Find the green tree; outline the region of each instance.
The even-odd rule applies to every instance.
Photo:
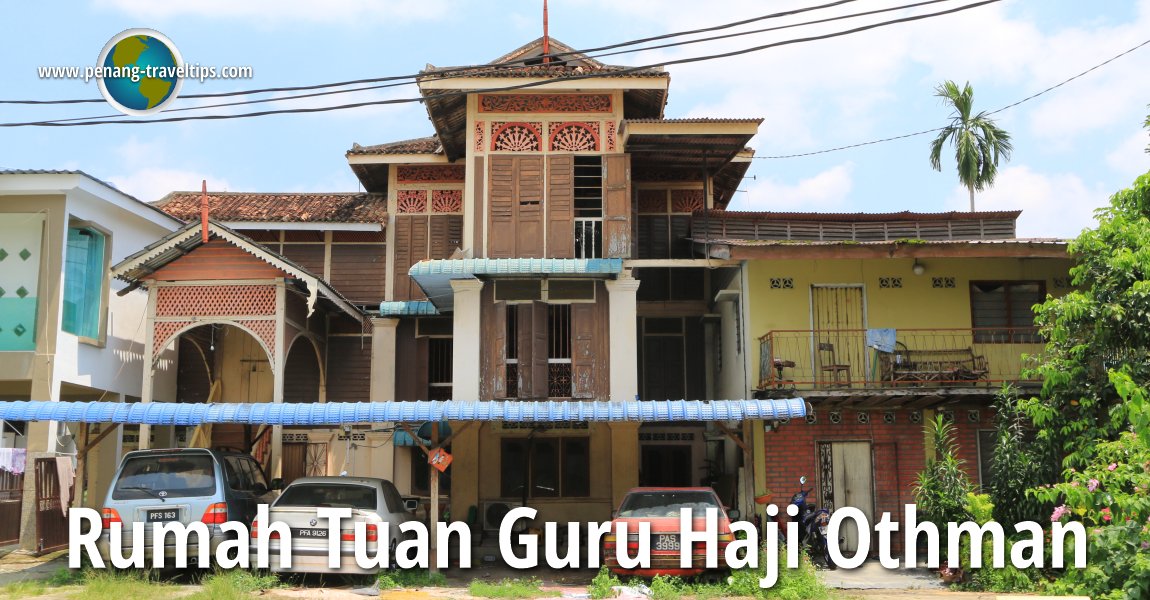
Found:
[[[1063,467],[1084,467],[1092,461],[1096,440],[1112,440],[1130,425],[1128,407],[1111,381],[1112,373],[1124,373],[1136,382],[1150,382],[1150,202],[1150,173],[1137,178],[1133,186],[1112,196],[1109,207],[1097,211],[1098,227],[1084,231],[1068,248],[1076,263],[1070,272],[1075,289],[1058,299],[1049,299],[1037,308],[1036,323],[1047,341],[1042,363],[1034,371],[1044,380],[1040,398],[1026,400],[1024,408],[1038,429],[1038,441],[1052,457],[1064,458]]]
[[[954,425],[946,421],[941,414],[927,425],[927,431],[934,449],[935,456],[927,460],[925,470],[919,473],[913,490],[915,502],[921,514],[920,520],[934,523],[939,529],[941,547],[945,548],[947,523],[954,522],[958,523],[970,520],[970,515],[967,507],[968,495],[975,490],[963,466],[965,462],[957,457]]]
[[[937,137],[932,141],[930,158],[932,167],[941,173],[941,159],[943,148],[949,140],[954,149],[959,181],[968,189],[970,196],[970,210],[975,211],[975,191],[981,191],[994,184],[1000,159],[1009,161],[1013,148],[1009,133],[1001,129],[985,111],[973,114],[973,90],[968,81],[961,89],[955,82],[948,80],[936,87],[935,96],[941,98],[944,104],[952,108],[950,123],[941,129]]]

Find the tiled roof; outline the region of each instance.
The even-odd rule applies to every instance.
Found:
[[[829,241],[807,240],[761,240],[739,239],[701,239],[691,238],[691,241],[702,244],[716,245],[720,244],[743,247],[761,247],[772,246],[785,247],[808,246],[814,247],[827,246],[861,247],[870,246],[902,245],[907,247],[930,246],[1026,246],[1064,247],[1068,245],[1070,240],[1058,238],[1031,238],[952,240],[918,240],[911,242],[892,240],[877,240],[859,241],[843,240]]]
[[[669,73],[660,68],[637,68],[613,65],[592,66],[584,65],[542,65],[508,66],[485,66],[470,68],[446,67],[430,67],[421,73],[421,77],[433,78],[440,77],[481,77],[488,78],[507,77],[530,78],[557,78],[586,76],[607,77],[649,77],[668,78]]]
[[[710,212],[711,216],[720,217],[724,219],[737,219],[771,221],[872,222],[915,221],[955,221],[989,219],[1016,219],[1023,211],[982,211],[976,212],[956,211],[932,213],[905,211],[889,213],[840,213],[804,212],[735,211],[715,210]],[[698,216],[703,217],[707,211],[698,211]]]
[[[269,193],[209,192],[208,196],[210,215],[213,220],[227,222],[310,222],[333,223],[381,223],[386,221],[386,198],[375,194],[355,193]],[[154,204],[174,217],[184,220],[199,219],[201,198],[201,192],[172,192]]]
[[[346,153],[349,155],[363,155],[412,154],[444,154],[443,147],[437,135],[425,137],[367,146],[356,144]]]

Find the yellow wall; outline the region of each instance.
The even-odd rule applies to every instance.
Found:
[[[752,379],[757,376],[759,361],[759,337],[771,331],[811,329],[810,300],[812,284],[862,284],[865,290],[866,328],[930,329],[971,327],[969,282],[983,280],[1040,280],[1045,282],[1047,293],[1057,296],[1066,292],[1065,287],[1055,285],[1054,278],[1066,278],[1071,263],[1068,259],[968,258],[933,258],[919,260],[925,269],[923,276],[912,273],[913,259],[758,260],[749,261],[746,265],[748,282],[748,356]],[[901,277],[902,288],[883,289],[878,282],[881,277]],[[794,281],[792,289],[771,289],[771,278],[789,278]],[[933,288],[933,277],[954,277],[954,288]]]

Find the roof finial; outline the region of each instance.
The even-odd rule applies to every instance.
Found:
[[[543,61],[544,65],[550,62],[550,52],[548,26],[548,9],[547,0],[543,0],[543,40],[542,45]]]
[[[201,210],[201,220],[202,242],[206,245],[209,241],[209,206],[207,193],[206,178],[202,183]]]

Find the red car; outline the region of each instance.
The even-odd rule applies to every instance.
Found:
[[[695,543],[692,553],[691,568],[680,567],[680,509],[692,508],[695,532],[705,529],[706,508],[718,508],[717,548],[719,570],[726,570],[724,558],[726,547],[733,539],[728,515],[713,489],[706,487],[689,488],[634,488],[627,493],[613,519],[610,534],[604,536],[603,558],[607,567],[616,574],[649,577],[658,575],[693,576],[706,573],[706,548],[704,543]],[[625,569],[620,567],[616,555],[617,542],[615,534],[619,522],[626,522],[628,532],[627,555],[633,557],[637,555],[639,523],[648,522],[651,530],[650,550],[651,560],[649,569]],[[737,520],[738,511],[731,511]]]

